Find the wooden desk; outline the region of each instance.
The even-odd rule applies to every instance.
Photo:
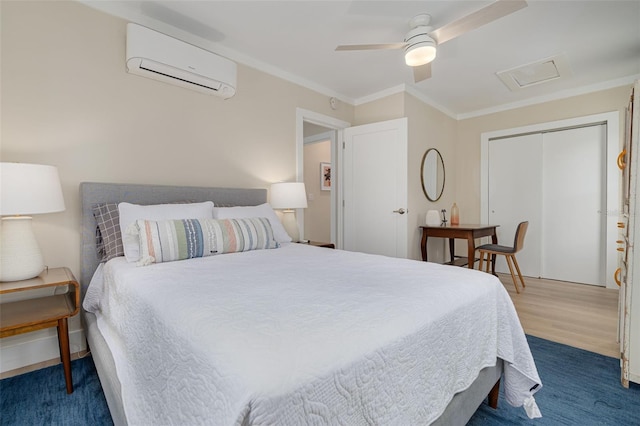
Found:
[[[461,266],[466,263],[470,269],[473,269],[475,260],[475,239],[483,237],[492,236],[492,244],[497,244],[497,240],[496,229],[498,225],[462,224],[458,225],[436,226],[421,226],[422,232],[421,248],[423,261],[427,261],[427,243],[428,237],[449,238],[449,248],[451,259],[450,264]],[[457,239],[466,239],[468,242],[468,254],[467,258],[455,258],[455,245],[454,240]]]

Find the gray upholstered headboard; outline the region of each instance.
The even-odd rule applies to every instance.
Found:
[[[93,215],[92,206],[96,204],[126,202],[141,204],[157,204],[177,202],[186,200],[195,202],[208,201],[213,201],[214,205],[237,206],[258,205],[267,202],[267,189],[247,189],[167,186],[132,184],[103,183],[83,182],[80,186],[80,195],[82,207],[81,265],[81,275],[80,280],[83,295],[99,263],[96,244],[96,222]]]

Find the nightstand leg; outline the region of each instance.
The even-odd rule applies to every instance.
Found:
[[[67,392],[70,395],[73,391],[73,387],[71,367],[69,343],[68,328],[67,318],[59,319],[57,328],[61,361],[62,361],[64,370]]]

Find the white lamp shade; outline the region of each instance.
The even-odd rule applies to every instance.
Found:
[[[275,183],[271,185],[270,196],[270,204],[273,209],[288,209],[307,208],[307,202],[305,186],[303,182],[284,182],[280,183]]]
[[[10,217],[3,217],[0,229],[0,281],[15,281],[33,278],[42,272],[44,268],[43,257],[33,233],[30,215],[63,211],[65,207],[57,167],[45,165],[1,162],[0,167],[0,215]]]
[[[45,165],[1,162],[0,167],[0,215],[26,215],[59,212],[65,210],[65,206],[57,168],[53,166]]]

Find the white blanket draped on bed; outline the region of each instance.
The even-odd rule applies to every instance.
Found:
[[[98,326],[113,351],[122,388],[125,412],[131,424],[293,424],[314,423],[427,424],[439,417],[454,394],[469,387],[482,368],[494,365],[496,356],[506,360],[503,384],[508,402],[519,407],[533,393],[529,390],[540,382],[531,353],[509,296],[495,276],[467,269],[286,243],[279,249],[254,251],[138,267],[118,257],[104,266],[104,280],[94,280],[88,290],[83,307],[98,316]]]

